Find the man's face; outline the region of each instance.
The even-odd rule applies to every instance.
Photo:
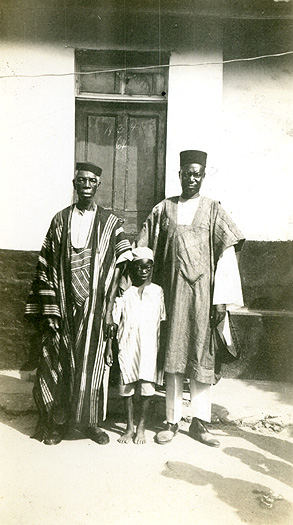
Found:
[[[136,286],[140,286],[143,284],[152,282],[151,281],[152,272],[153,266],[153,261],[149,259],[142,259],[137,261],[133,261],[131,264],[131,275],[133,283]]]
[[[198,193],[205,175],[205,168],[201,164],[193,163],[192,164],[184,165],[181,169],[179,173],[180,180],[182,189],[182,196],[185,198],[190,198]]]
[[[87,171],[78,171],[73,182],[74,187],[77,192],[79,200],[88,200],[93,199],[94,196],[100,183],[100,178],[91,172]]]

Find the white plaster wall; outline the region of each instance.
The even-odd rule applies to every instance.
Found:
[[[0,140],[1,184],[0,205],[1,215],[0,238],[0,248],[24,250],[39,250],[53,214],[70,203],[74,165],[74,76],[58,77],[20,78],[15,77],[10,79],[0,79]],[[0,66],[0,75],[35,75],[51,73],[68,73],[74,71],[74,51],[53,46],[0,44],[0,52],[2,59]]]
[[[219,176],[223,186],[222,201],[229,209],[233,209],[234,217],[248,240],[293,240],[293,186],[292,182],[293,148],[293,57],[276,57],[271,59],[225,65],[223,79],[223,118],[222,159]]]
[[[178,174],[179,168],[179,151],[190,149],[196,149],[208,152],[208,160],[207,173],[211,174],[218,169],[221,147],[219,139],[222,129],[221,119],[222,115],[222,53],[219,46],[217,50],[206,52],[191,51],[173,52],[170,59],[168,103],[167,130],[166,173],[166,197],[180,194],[180,186]],[[210,195],[212,190],[208,181],[202,193]],[[206,62],[215,64],[197,65]]]
[[[212,52],[172,52],[170,60],[166,171],[166,196],[180,193],[178,176],[179,152],[184,149],[202,149],[208,152],[207,175],[202,188],[203,194],[219,199],[248,239],[263,240],[293,240],[292,194],[293,134],[292,110],[293,74],[290,59],[277,59],[265,64],[260,62],[235,64],[223,67],[216,64],[197,66],[203,62],[221,62],[222,54],[219,50]],[[15,78],[0,80],[0,143],[1,181],[0,204],[1,215],[0,236],[0,248],[38,250],[53,214],[70,203],[72,192],[71,183],[74,165],[74,77]],[[0,75],[63,73],[74,71],[74,50],[55,46],[0,44],[1,57]],[[195,64],[191,68],[183,64]]]
[[[243,232],[248,240],[293,240],[292,170],[293,160],[293,81],[292,58],[275,58],[270,62],[239,63],[222,67],[218,65],[196,66],[200,62],[218,62],[222,60],[221,53],[198,54],[182,53],[172,53],[170,63],[167,136],[166,197],[181,193],[178,177],[180,151],[186,149],[201,149],[208,152],[207,170],[201,193],[219,200]],[[194,64],[194,67],[171,67],[180,64]]]

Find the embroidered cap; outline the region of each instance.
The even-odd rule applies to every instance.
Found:
[[[146,247],[138,247],[134,249],[133,249],[132,253],[133,257],[133,261],[141,260],[144,259],[148,259],[152,261],[154,261],[153,251],[150,248]]]
[[[180,152],[180,167],[194,163],[199,164],[205,167],[206,167],[207,153],[202,151],[196,150],[188,150]]]
[[[99,177],[100,175],[101,177],[102,170],[101,168],[92,163],[88,162],[77,162],[76,165],[76,170],[79,171],[86,171],[90,172]]]

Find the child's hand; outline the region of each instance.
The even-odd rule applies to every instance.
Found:
[[[113,354],[111,345],[111,341],[110,338],[107,342],[106,346],[105,355],[105,361],[108,366],[111,367],[113,363]]]
[[[106,335],[107,339],[111,339],[111,340],[115,338],[117,333],[118,326],[113,321],[111,324],[107,324],[106,329]]]
[[[122,297],[124,294],[125,290],[124,288],[119,286],[117,291],[117,295],[118,297]]]

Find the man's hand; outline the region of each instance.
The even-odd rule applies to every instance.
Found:
[[[112,348],[111,339],[108,339],[106,346],[105,355],[105,361],[108,366],[111,367],[113,363],[113,353]]]
[[[211,325],[214,327],[218,326],[219,323],[223,320],[224,320],[226,313],[226,305],[224,304],[216,304],[218,305],[213,305],[212,310],[211,321]]]
[[[58,332],[59,328],[59,323],[57,318],[53,317],[52,318],[48,317],[43,317],[39,324],[41,332],[45,332],[54,331],[55,333]]]

